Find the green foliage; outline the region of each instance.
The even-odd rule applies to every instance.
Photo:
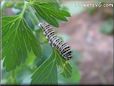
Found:
[[[61,59],[61,54],[60,56],[56,50],[56,52],[57,56],[56,54],[57,59],[57,63],[60,67],[61,68],[61,72],[60,72],[64,77],[69,78],[70,77],[72,72],[72,68],[70,64],[62,58]]]
[[[2,41],[3,54],[2,59],[4,60],[3,63],[3,70],[5,71],[3,75],[7,74],[5,75],[7,76],[3,78],[6,79],[6,83],[15,84],[15,83],[22,84],[24,83],[24,76],[27,72],[27,75],[25,76],[29,77],[29,81],[31,81],[27,83],[36,84],[57,84],[59,80],[59,76],[61,76],[66,82],[69,80],[71,81],[78,82],[80,78],[80,74],[78,72],[77,68],[71,65],[72,64],[72,60],[71,63],[68,61],[67,61],[64,59],[63,58],[55,48],[53,48],[49,45],[47,40],[43,34],[42,30],[37,26],[36,25],[37,23],[42,21],[46,21],[52,25],[56,27],[60,26],[59,25],[59,20],[66,21],[67,19],[70,15],[67,11],[63,10],[56,0],[25,0],[23,8],[19,13],[13,16],[6,16],[2,17],[2,32],[3,32],[2,36],[3,42]],[[14,4],[18,7],[17,3],[12,3]],[[10,5],[10,6],[14,6],[15,5]],[[20,10],[21,7],[19,7]],[[8,77],[10,78],[5,78]],[[31,10],[31,14],[30,12]],[[75,75],[76,73],[76,77]]]
[[[49,56],[51,57],[48,57],[36,70],[34,74],[33,72],[32,79],[32,83],[34,84],[38,84],[36,83],[41,84],[57,84],[57,71],[56,62],[55,53],[51,52],[53,53]]]
[[[16,68],[16,66],[20,64],[24,61],[27,56],[27,52],[30,52],[30,50],[34,50],[33,51],[36,56],[39,56],[41,52],[37,49],[40,49],[40,46],[36,40],[33,34],[33,33],[29,27],[29,25],[28,27],[24,19],[19,16],[14,16],[12,17],[3,17],[2,25],[3,33],[3,57],[5,57],[4,62],[4,66],[5,66],[7,70],[11,70]],[[12,60],[12,56],[13,58],[13,63]]]
[[[67,11],[63,10],[65,11],[58,9],[61,8],[57,5],[54,5],[58,3],[53,1],[54,0],[48,1],[50,0],[44,1],[46,0],[42,1],[44,0],[39,1],[39,0],[38,1],[36,0],[32,2],[31,6],[36,10],[37,14],[38,17],[38,15],[44,19],[49,23],[56,27],[58,27],[58,21],[56,20],[60,20],[67,21],[66,17],[69,17],[70,15]]]
[[[64,84],[64,83],[69,84],[74,84],[74,85],[79,83],[80,79],[80,74],[78,69],[75,64],[72,64],[72,69],[73,67],[72,71],[71,76],[72,77],[66,78],[61,75],[58,76],[59,80],[59,83]]]

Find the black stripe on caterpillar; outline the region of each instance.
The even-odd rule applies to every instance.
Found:
[[[45,35],[49,42],[52,46],[53,47],[55,47],[60,53],[64,58],[64,59],[68,60],[72,58],[72,54],[70,46],[66,43],[64,42],[56,35],[54,30],[52,26],[47,23],[40,23],[39,25],[42,29],[43,30]]]

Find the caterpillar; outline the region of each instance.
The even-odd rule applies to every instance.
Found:
[[[53,46],[51,47],[55,47],[64,58],[64,59],[68,60],[72,58],[72,54],[70,46],[66,43],[61,40],[55,33],[54,29],[53,28],[50,24],[43,22],[44,23],[40,23],[39,26],[41,27],[44,32],[43,32],[46,37],[51,45]]]

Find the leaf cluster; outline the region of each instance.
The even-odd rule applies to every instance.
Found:
[[[3,54],[2,59],[4,60],[3,65],[4,69],[11,74],[10,76],[16,79],[18,78],[16,78],[18,75],[20,70],[24,69],[23,65],[24,66],[28,68],[31,74],[31,83],[34,84],[57,84],[59,80],[59,78],[58,74],[61,75],[66,78],[72,78],[72,67],[68,61],[64,60],[62,56],[60,55],[56,49],[51,47],[48,43],[45,37],[42,33],[43,33],[41,29],[37,29],[37,30],[34,29],[35,25],[39,22],[45,21],[54,26],[57,27],[59,26],[59,22],[62,21],[67,21],[67,17],[71,16],[70,15],[67,11],[63,10],[56,0],[24,0],[26,1],[22,2],[24,4],[20,12],[12,16],[3,16],[2,19],[2,44]],[[12,72],[16,72],[13,74],[18,74],[14,77],[12,73]],[[16,80],[12,80],[14,81],[15,84],[16,82]],[[38,28],[40,27],[35,27]]]

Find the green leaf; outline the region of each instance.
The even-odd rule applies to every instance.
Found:
[[[26,12],[25,13],[25,17],[24,15],[25,19],[25,20],[28,24],[31,29],[34,29],[34,25],[35,25],[33,22],[33,18],[31,21],[30,16],[31,18],[30,13]]]
[[[61,74],[66,78],[67,78],[71,77],[72,69],[71,65],[67,62],[65,64],[64,62],[63,69],[63,70]]]
[[[5,66],[7,71],[14,69],[20,64],[24,61],[25,61],[26,57],[27,57],[27,53],[31,51],[32,50],[36,56],[39,56],[41,52],[40,46],[33,33],[29,27],[26,23],[24,19],[22,17],[18,16],[12,16],[10,17],[3,17],[2,26],[3,26],[2,29],[3,34],[2,35],[3,39],[2,37],[3,41],[3,57],[5,57],[4,62],[4,66]]]
[[[49,46],[48,48],[49,45],[44,46],[46,49],[44,49],[43,48],[43,52],[46,52],[44,54],[46,55],[43,55],[47,57],[47,59],[42,61],[44,62],[40,65],[39,66],[37,70],[36,70],[32,76],[32,84],[54,84],[56,83],[51,83],[50,80],[51,80],[49,76],[55,75],[53,73],[54,70],[60,70],[59,73],[60,71],[59,75],[60,74],[65,78],[71,78],[72,70],[72,68],[68,61],[67,61],[60,55],[58,51],[57,51],[54,47],[53,52]],[[49,81],[46,80],[46,81],[42,78],[46,78],[44,77],[48,77],[48,79]],[[51,52],[51,50],[53,54],[52,54],[50,58],[49,56]],[[51,75],[48,76],[48,75],[51,71]],[[53,69],[53,64],[55,64],[54,68]],[[47,49],[49,50],[48,51],[46,50]],[[53,70],[51,70],[52,67]],[[58,77],[57,80],[58,82]],[[54,78],[53,76],[52,78]],[[46,48],[46,47],[47,46],[47,48]],[[57,72],[56,73],[57,75]]]
[[[55,25],[53,26],[58,27],[58,23],[56,19],[52,16],[47,14],[43,9],[36,5],[35,4],[34,8],[37,12],[38,13],[37,16],[39,15],[50,24]]]
[[[36,61],[35,62],[37,66],[39,66],[49,57],[52,52],[52,48],[48,43],[44,43],[40,46],[42,47],[42,52],[43,52],[41,56],[39,57],[41,58],[36,58]],[[48,50],[47,51],[47,49],[48,49]]]
[[[80,75],[79,71],[75,64],[72,64],[72,70],[71,77],[70,78],[66,78],[59,74],[58,77],[59,81],[57,81],[61,84],[74,84],[74,85],[78,84],[81,78]]]
[[[65,66],[66,67],[66,70],[64,70],[64,72],[62,72],[62,76],[61,73],[60,74],[58,74],[58,83],[60,83],[60,84],[74,84],[75,85],[79,83],[80,79],[81,79],[80,72],[78,68],[77,65],[79,65],[76,63],[79,60],[80,56],[79,52],[75,51],[74,50],[72,51],[72,55],[73,57],[72,58],[71,61],[69,61],[69,63],[70,65],[68,66],[68,64]],[[65,77],[65,73],[68,76],[69,75],[69,72],[68,71],[70,71],[70,77]],[[67,71],[67,70],[69,70]]]
[[[57,11],[59,7],[60,9],[60,6],[57,0],[33,0],[31,3],[37,4],[35,3],[40,4],[48,4],[46,3],[50,4],[48,6],[49,9],[50,7],[56,9]]]
[[[61,10],[60,13],[62,16],[70,17],[71,16],[70,13],[65,10]]]
[[[36,12],[37,16],[39,16],[50,24],[56,27],[60,26],[59,25],[58,21],[59,22],[58,20],[67,21],[67,18],[65,18],[70,16],[70,15],[67,11],[63,10],[61,10],[59,4],[58,6],[57,0],[45,1],[47,2],[42,1],[42,2],[35,0],[33,0],[33,3],[31,3],[31,6],[35,9],[37,13]]]
[[[67,78],[71,77],[72,69],[72,68],[68,61],[65,60],[64,57],[61,56],[57,50],[55,50],[56,53],[57,63],[59,66],[61,70],[62,71],[60,71],[62,75],[66,78]]]
[[[57,72],[56,61],[55,54],[56,53],[52,52],[51,56],[40,65],[33,74],[32,77],[32,84],[57,84]]]
[[[28,68],[30,67],[25,64],[22,64],[15,69],[17,70],[14,70],[14,74],[12,75],[16,74],[15,75],[16,82],[13,83],[20,84],[30,84],[31,79],[30,76],[32,72],[30,68]],[[8,82],[9,82],[9,81],[8,80]]]
[[[41,44],[44,43],[48,43],[48,41],[43,33],[43,30],[40,28],[37,30],[36,31],[36,36],[38,40],[39,40]],[[35,28],[37,29],[38,27]]]
[[[51,15],[56,18],[62,20],[66,21],[67,19],[66,20],[65,15],[60,15],[64,13],[62,12],[57,10],[53,10],[52,3],[48,4],[41,4],[39,5],[41,9],[42,8],[48,15]]]

